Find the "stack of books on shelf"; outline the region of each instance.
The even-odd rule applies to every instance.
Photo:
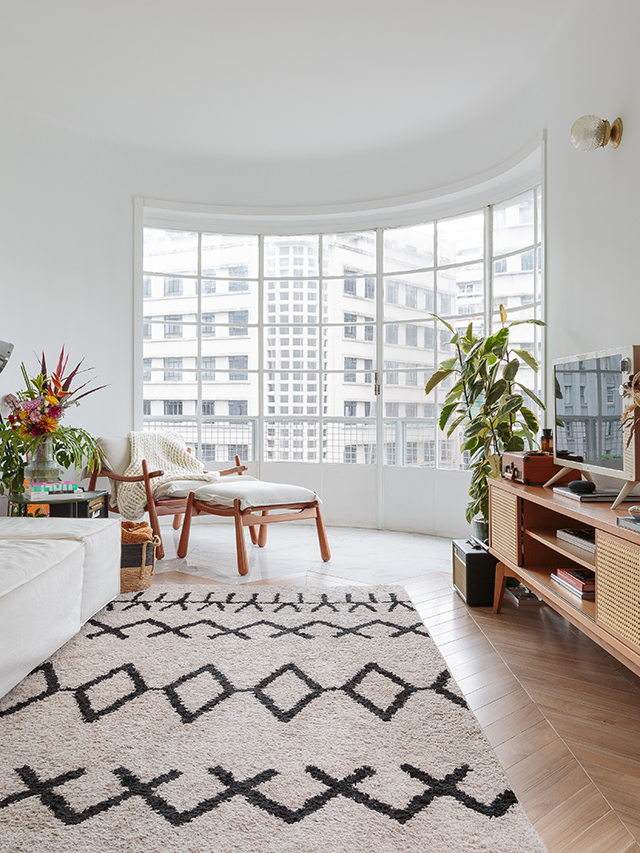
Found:
[[[52,498],[63,495],[67,497],[74,494],[82,493],[84,489],[77,484],[69,481],[55,481],[51,482],[35,482],[25,485],[25,489],[23,493],[23,497],[35,501],[48,501]]]
[[[526,605],[540,605],[545,603],[532,592],[526,588],[522,583],[517,586],[513,587],[506,587],[505,591],[507,595],[517,606]]]
[[[569,591],[583,600],[595,600],[595,573],[587,569],[577,569],[559,568],[555,573],[551,575],[552,580],[561,585],[564,589]]]
[[[570,543],[574,545],[595,554],[595,528],[568,528],[557,530],[557,538]]]

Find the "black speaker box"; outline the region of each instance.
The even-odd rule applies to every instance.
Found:
[[[489,606],[493,604],[496,559],[484,549],[472,542],[463,540],[453,540],[453,580],[455,589],[469,606]]]

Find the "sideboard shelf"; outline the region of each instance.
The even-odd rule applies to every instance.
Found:
[[[617,526],[617,517],[627,515],[624,509],[612,510],[610,504],[580,502],[555,494],[552,489],[524,485],[505,480],[491,480],[490,485],[490,552],[497,558],[494,612],[500,612],[507,577],[516,578],[587,635],[633,671],[640,676],[640,523],[637,532]],[[588,568],[596,573],[595,601],[580,599],[550,577],[559,568]],[[587,528],[596,529],[596,552],[592,553],[557,537],[557,531],[563,528]]]

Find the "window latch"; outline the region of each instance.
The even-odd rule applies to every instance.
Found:
[[[374,395],[378,396],[381,393],[378,373],[376,372],[374,376]]]

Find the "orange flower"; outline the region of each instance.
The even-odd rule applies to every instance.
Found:
[[[58,427],[58,422],[53,418],[47,415],[43,415],[40,420],[38,425],[43,433],[52,433],[56,431]]]
[[[52,406],[58,406],[59,404],[59,400],[52,394],[48,394],[45,398],[48,403]]]

